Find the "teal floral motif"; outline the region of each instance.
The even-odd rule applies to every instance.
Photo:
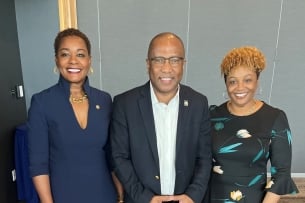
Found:
[[[271,133],[272,138],[276,136],[276,131],[274,130],[272,130]]]
[[[277,169],[273,166],[272,167],[271,165],[270,170],[271,175],[273,175],[277,173]]]
[[[224,127],[224,123],[229,121],[230,120],[232,119],[230,118],[220,117],[222,118],[214,118],[210,120],[213,122],[215,122],[214,127],[215,130],[218,131],[222,130]]]
[[[217,118],[212,118],[211,121],[214,122],[228,122],[226,121],[231,120],[231,118],[221,117]]]
[[[291,145],[292,135],[291,136],[291,131],[288,129],[286,129],[287,137],[289,145]]]
[[[274,137],[279,136],[285,132],[286,134],[289,145],[291,145],[292,137],[290,129],[285,129],[285,130],[277,132],[278,131],[272,130],[271,133],[272,138],[276,138]],[[283,134],[282,137],[284,136]]]
[[[259,158],[261,158],[264,152],[264,151],[262,148],[254,158],[252,161],[252,163],[256,162]]]
[[[253,163],[260,159],[262,157],[265,152],[262,142],[260,139],[257,139],[258,143],[259,142],[261,149],[253,159],[252,162]]]
[[[245,187],[250,187],[254,185],[262,179],[263,175],[264,174],[261,174],[256,176],[247,184],[249,185],[243,185],[236,183],[234,183],[238,186]]]
[[[269,152],[267,152],[265,156],[266,159],[270,158],[269,157]]]
[[[212,180],[217,184],[211,184],[211,192],[210,197],[211,203],[222,203],[261,202],[264,195],[267,191],[278,192],[285,194],[290,194],[299,193],[290,176],[290,160],[293,131],[290,131],[286,116],[277,109],[272,108],[266,104],[256,113],[250,116],[236,116],[228,114],[226,103],[217,108],[211,114],[211,121],[213,148],[213,157]],[[270,121],[266,122],[263,118],[267,116]],[[267,168],[271,175],[270,179],[267,175]]]
[[[237,144],[233,144],[225,147],[220,148],[219,153],[230,153],[238,151],[239,150],[233,149],[241,145],[243,144],[241,143],[235,143]]]
[[[236,202],[229,199],[211,199],[214,201],[226,203],[236,203]]]
[[[224,123],[220,122],[216,122],[218,123],[215,123],[214,128],[216,131],[222,130],[224,127]]]
[[[257,175],[256,177],[252,179],[248,185],[250,188],[253,184],[254,186],[262,177],[262,175]]]

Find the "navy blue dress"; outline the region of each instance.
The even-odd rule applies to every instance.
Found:
[[[72,106],[69,101],[70,87],[68,82],[64,78],[60,77],[59,82],[55,85],[37,94],[33,95],[29,111],[28,128],[29,166],[31,176],[48,174],[50,178],[51,189],[53,197],[54,203],[83,203],[87,202],[94,203],[112,203],[116,202],[116,195],[106,157],[106,148],[112,103],[110,95],[107,93],[89,86],[88,77],[84,85],[84,89],[88,96],[89,102],[88,123],[85,129],[81,128],[75,116]]]
[[[291,133],[285,113],[264,103],[262,107],[256,112],[247,116],[236,116],[229,113],[226,102],[218,107],[211,108],[213,155],[213,170],[211,178],[211,203],[261,203],[267,191],[281,195],[292,193],[299,192],[290,176],[291,160]],[[267,182],[267,163],[270,159],[271,165],[271,180]]]

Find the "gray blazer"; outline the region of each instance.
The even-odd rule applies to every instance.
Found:
[[[125,202],[130,203],[149,203],[153,195],[161,195],[161,190],[159,178],[159,162],[156,137],[150,91],[150,83],[148,82],[144,85],[133,89],[114,97],[114,105],[110,133],[111,152],[114,166],[114,171],[123,185],[125,192]],[[199,203],[201,202],[207,190],[211,167],[211,147],[210,122],[207,98],[203,95],[184,85],[180,85],[179,102],[179,111],[177,128],[176,149],[176,169],[175,194],[187,194],[194,202]]]

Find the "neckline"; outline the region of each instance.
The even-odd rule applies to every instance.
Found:
[[[264,102],[259,100],[255,100],[255,104],[254,105],[250,110],[249,112],[241,115],[235,113],[231,110],[230,109],[229,104],[230,104],[229,102],[231,101],[227,101],[225,104],[225,108],[228,114],[229,113],[231,115],[238,117],[244,117],[251,116],[255,114],[261,110],[265,104]]]

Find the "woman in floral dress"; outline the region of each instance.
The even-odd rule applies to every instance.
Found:
[[[212,131],[213,147],[213,159],[214,165],[211,180],[210,202],[214,203],[221,202],[226,203],[241,202],[252,203],[274,203],[279,201],[280,195],[297,193],[298,191],[291,177],[291,133],[286,115],[283,111],[255,98],[260,73],[265,69],[265,58],[262,52],[254,47],[239,47],[231,50],[224,58],[221,65],[221,72],[224,78],[229,100],[219,106],[211,106]],[[267,162],[270,160],[271,166],[271,178],[267,180]]]

